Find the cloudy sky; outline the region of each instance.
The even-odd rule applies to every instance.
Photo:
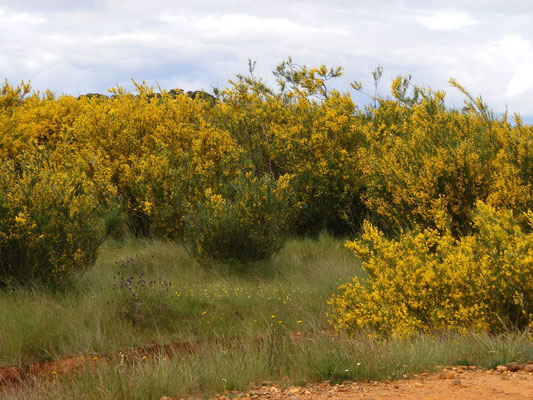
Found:
[[[496,112],[518,112],[531,121],[533,116],[533,8],[530,0],[450,0],[446,1],[414,0],[351,1],[347,0],[267,0],[0,0],[0,73],[12,83],[30,79],[34,89],[77,95],[88,92],[104,92],[117,84],[132,89],[131,78],[167,88],[200,89],[210,90],[212,86],[224,87],[235,74],[246,72],[249,58],[257,61],[256,74],[274,83],[271,72],[279,62],[291,55],[298,64],[343,66],[345,75],[334,85],[344,91],[349,90],[349,81],[358,80],[370,87],[372,70],[380,64],[384,69],[381,92],[386,95],[388,83],[397,75],[412,74],[414,82],[447,91],[450,105],[460,105],[463,97],[447,84],[450,77],[454,77],[474,94],[480,94]],[[355,100],[361,105],[368,100],[358,95]]]

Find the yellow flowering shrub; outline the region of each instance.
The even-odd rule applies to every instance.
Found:
[[[474,232],[459,239],[453,236],[448,224],[439,223],[440,229],[423,229],[402,235],[397,240],[385,238],[385,234],[366,221],[361,239],[345,244],[360,258],[367,277],[363,279],[356,278],[351,282],[340,287],[340,292],[331,298],[332,322],[338,329],[350,332],[367,328],[397,336],[408,336],[421,331],[429,332],[447,330],[500,331],[513,326],[522,328],[533,325],[533,213],[527,213],[530,231],[524,231],[510,210],[497,210],[479,201],[474,216]]]
[[[222,92],[222,103],[214,109],[213,123],[229,132],[251,161],[257,174],[268,174],[277,179],[283,179],[288,182],[291,206],[289,217],[292,232],[299,234],[316,233],[326,229],[335,233],[345,233],[359,224],[365,209],[360,196],[363,189],[358,152],[360,144],[360,134],[357,129],[359,118],[355,105],[349,95],[327,90],[325,80],[343,75],[341,69],[329,70],[323,66],[319,68],[295,67],[290,59],[278,67],[276,74],[280,88],[279,92],[266,87],[262,81],[251,76],[247,77],[239,76],[229,89]]]
[[[504,206],[512,209],[519,214],[533,209],[533,127],[529,126],[524,126],[521,120],[517,116],[514,127],[509,124],[502,125],[497,131],[498,140],[501,145],[494,161],[494,177],[486,202],[497,207]]]
[[[444,93],[419,89],[420,101],[409,106],[397,101],[382,101],[369,124],[363,127],[365,142],[360,152],[366,190],[364,197],[374,222],[381,228],[397,232],[405,228],[434,226],[435,217],[444,209],[452,219],[453,233],[468,233],[471,227],[471,212],[477,200],[486,200],[493,182],[495,167],[494,162],[498,149],[498,143],[493,132],[482,119],[473,112],[458,113],[448,110],[444,104]]]
[[[24,137],[19,130],[17,118],[19,109],[24,102],[26,96],[30,93],[31,89],[30,85],[23,82],[16,87],[9,85],[6,79],[0,92],[0,160],[16,157],[22,150],[25,146],[28,138]]]
[[[83,109],[83,103],[71,96],[61,96],[57,99],[54,94],[48,91],[42,94],[35,92],[30,95],[31,89],[30,85],[23,82],[15,87],[5,82],[0,93],[0,159],[7,159],[18,160],[27,151],[32,151],[33,145],[40,145],[53,150],[70,132],[72,124],[76,121]]]
[[[409,81],[398,78],[392,84],[393,100],[379,99],[379,105],[370,111],[370,118],[359,127],[364,140],[359,152],[365,190],[363,197],[372,221],[383,230],[397,233],[406,228],[435,226],[435,218],[443,211],[451,217],[453,231],[456,236],[470,232],[473,222],[471,217],[474,204],[480,200],[498,208],[503,207],[512,209],[517,215],[533,207],[533,133],[530,126],[524,126],[518,117],[514,125],[508,122],[506,116],[498,120],[480,98],[474,98],[461,86],[451,79],[451,84],[466,96],[465,107],[462,111],[451,110],[444,105],[445,93],[415,86],[412,99],[405,96]]]
[[[0,248],[0,281],[23,283],[31,281],[45,281],[58,284],[74,271],[83,269],[92,263],[95,259],[97,251],[104,238],[104,230],[99,205],[93,193],[92,184],[80,169],[67,170],[58,168],[49,160],[42,156],[27,156],[18,164],[10,161],[0,162]]]
[[[193,100],[185,95],[173,97],[168,93],[154,97],[151,89],[143,85],[138,85],[138,94],[134,96],[118,88],[110,99],[82,97],[79,101],[82,105],[83,111],[73,124],[70,133],[56,151],[63,155],[72,152],[78,154],[84,161],[88,174],[99,178],[98,190],[101,201],[106,201],[106,194],[110,191],[105,182],[114,187],[116,201],[121,204],[129,227],[134,234],[141,236],[153,235],[174,238],[182,234],[182,219],[188,205],[206,183],[210,184],[215,175],[221,175],[221,168],[230,176],[229,168],[222,168],[224,161],[232,156],[235,149],[228,135],[213,128],[204,120],[203,115],[209,107],[207,101]]]
[[[183,238],[184,219],[206,190],[227,181],[239,173],[240,153],[227,133],[222,131],[205,127],[191,139],[186,149],[177,150],[160,142],[158,152],[151,152],[142,156],[131,157],[128,169],[123,171],[123,182],[128,201],[127,210],[130,221],[136,229],[142,228],[144,234],[171,239],[179,239]]]

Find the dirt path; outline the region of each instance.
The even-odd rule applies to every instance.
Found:
[[[264,386],[245,394],[231,394],[246,399],[254,400],[263,399],[278,400],[282,399],[291,400],[306,400],[317,399],[340,400],[447,400],[533,400],[533,363],[524,366],[517,372],[490,370],[479,370],[463,367],[445,369],[442,373],[429,375],[422,374],[410,380],[388,382],[349,383],[331,386],[328,382],[300,387],[293,387],[283,390],[277,386]],[[229,393],[215,397],[219,400],[229,399]],[[160,400],[168,400],[172,398],[164,397]]]

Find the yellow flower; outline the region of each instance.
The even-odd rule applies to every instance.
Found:
[[[151,214],[153,207],[153,203],[149,202],[150,201],[145,201],[144,204],[144,208],[146,213],[149,215]]]
[[[27,219],[24,213],[22,212],[21,212],[16,216],[15,217],[15,223],[18,225],[24,225],[27,221]]]

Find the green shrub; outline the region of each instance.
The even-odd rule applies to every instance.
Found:
[[[59,284],[74,270],[84,268],[94,261],[98,249],[104,238],[104,227],[100,217],[97,202],[92,192],[91,184],[84,174],[75,170],[57,170],[45,161],[33,158],[17,165],[7,161],[0,163],[0,174],[3,178],[0,182],[0,281],[9,282],[26,283],[30,281],[46,281]]]
[[[239,178],[221,189],[219,194],[207,189],[205,196],[205,202],[198,204],[195,211],[185,217],[185,243],[197,260],[202,261],[209,259],[231,260],[243,262],[264,259],[280,249],[283,242],[285,220],[284,216],[286,207],[281,188],[274,183],[269,177],[255,178],[249,174]]]

